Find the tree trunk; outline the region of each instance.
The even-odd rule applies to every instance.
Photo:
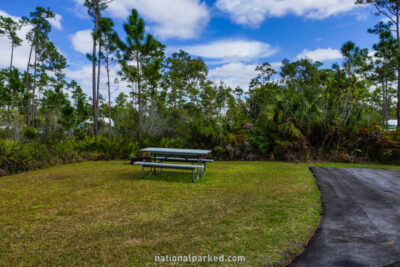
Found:
[[[387,82],[383,82],[382,87],[382,121],[384,126],[387,126],[388,114],[387,101],[386,94]]]
[[[12,47],[11,52],[10,67],[10,72],[11,70],[13,65],[13,61],[14,49],[14,43],[12,43],[11,49]]]
[[[33,51],[35,41],[36,37],[36,32],[35,35],[33,39],[29,54],[27,67],[26,76],[26,91],[29,95],[30,90],[29,85],[29,75],[31,59]],[[30,99],[28,99],[27,102],[27,127],[31,126],[30,125],[30,111],[29,113],[30,107]]]
[[[109,139],[111,139],[111,98],[110,83],[110,79],[109,62],[109,51],[110,50],[106,49],[106,61],[107,79],[108,95],[108,99],[109,117],[109,134]]]
[[[153,88],[152,90],[153,90],[152,94],[151,103],[151,118],[154,118],[155,110],[155,101],[156,93],[156,89]]]
[[[96,52],[97,44],[95,39],[93,39],[93,43],[92,62],[92,94],[93,114],[93,127],[94,135],[96,136],[98,135],[97,122],[97,112],[96,108],[97,104],[97,100],[96,75]],[[99,9],[98,3],[97,2],[95,20],[94,30],[94,34],[96,34],[98,29],[98,22],[100,10]]]
[[[34,124],[35,116],[35,98],[36,88],[37,64],[37,52],[35,48],[34,70],[33,80],[32,95],[32,108],[31,112],[32,118],[32,127],[35,127],[35,122]]]
[[[400,127],[400,59],[398,59],[397,66],[398,77],[397,96],[397,127]],[[400,27],[399,22],[400,24],[399,17],[399,7],[397,3],[397,7],[396,26],[396,34],[397,40],[398,52],[400,55]]]
[[[135,109],[136,102],[135,93],[136,93],[135,90],[135,85],[133,81],[131,82],[132,98],[132,109]]]
[[[15,134],[18,140],[19,136],[19,134],[18,127],[19,129],[18,117],[19,117],[18,106],[16,109],[15,124]]]
[[[56,114],[57,122],[59,122],[59,121],[60,117],[59,119],[60,115],[59,113],[60,111],[60,103],[57,103],[56,110]]]
[[[141,89],[140,68],[139,57],[139,53],[137,50],[136,55],[136,56],[138,75],[138,83],[137,81],[138,87],[138,141],[141,142],[142,136],[141,128],[142,122],[141,113]]]
[[[41,105],[42,101],[42,97],[41,92],[42,91],[38,90],[38,98],[37,96],[38,102],[36,117],[39,118],[41,118],[41,115],[40,111],[42,106]]]
[[[176,109],[177,103],[176,105],[177,101],[177,95],[176,90],[174,90],[173,97],[173,108]]]
[[[101,65],[101,48],[102,48],[100,39],[99,38],[99,43],[98,58],[98,62],[97,79],[97,97],[96,106],[97,118],[99,118],[99,108],[100,90],[100,83]]]
[[[11,126],[10,117],[10,112],[11,114],[10,110],[10,106],[8,103],[7,108],[7,123],[9,127]]]
[[[11,55],[9,71],[9,75],[11,75],[12,68],[13,64],[14,46],[14,44],[12,41],[11,50]],[[8,110],[7,115],[7,122],[9,127],[11,126],[10,111],[10,104],[8,104],[7,107]]]

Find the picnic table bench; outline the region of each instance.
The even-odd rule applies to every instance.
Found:
[[[199,160],[195,158],[186,158],[168,157],[163,157],[157,156],[159,157],[155,157],[155,159],[162,163],[165,161],[170,162],[183,162],[198,163]],[[210,163],[215,161],[211,159],[205,159],[201,158],[200,161],[204,166],[204,170],[203,175],[207,174],[206,173],[206,163]]]
[[[146,148],[141,150],[141,152],[146,152],[151,154],[150,158],[151,162],[139,161],[134,162],[134,164],[142,166],[142,178],[144,178],[144,167],[150,167],[150,175],[154,174],[153,173],[153,168],[155,174],[157,169],[160,169],[161,173],[163,168],[170,169],[175,169],[192,170],[192,182],[195,182],[194,175],[194,170],[197,170],[196,181],[202,176],[205,175],[207,162],[213,162],[213,159],[203,159],[202,157],[210,153],[210,150],[181,149],[159,148]],[[190,165],[184,164],[171,164],[163,163],[164,161],[171,162],[182,162],[191,163]],[[204,172],[202,173],[203,168]]]
[[[194,171],[196,168],[197,172],[197,177],[196,181],[199,177],[199,171],[204,168],[204,166],[198,165],[194,165],[174,164],[156,163],[152,162],[136,162],[133,164],[137,165],[141,165],[142,167],[142,178],[144,178],[144,167],[150,167],[150,177],[152,174],[152,169],[160,168],[162,171],[162,168],[171,169],[177,169],[192,170],[192,182],[195,182],[194,175]]]

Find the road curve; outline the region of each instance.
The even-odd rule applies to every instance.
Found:
[[[342,266],[389,266],[394,267],[400,266],[400,170],[335,168],[315,167],[310,169],[314,174],[322,196],[322,205],[323,209],[321,225],[307,247],[304,253],[295,259],[289,266],[293,267],[302,266]]]

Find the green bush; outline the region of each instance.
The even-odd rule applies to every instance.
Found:
[[[15,134],[15,130],[7,127],[8,128],[2,129],[0,129],[0,139],[8,139],[12,138]]]
[[[38,131],[35,129],[31,128],[27,128],[25,127],[22,132],[23,137],[27,139],[34,139],[38,137],[39,135]]]
[[[72,141],[67,141],[55,145],[54,152],[54,156],[62,162],[59,163],[63,163],[78,162],[82,160],[82,158],[78,152],[75,148],[75,143]]]
[[[160,142],[160,146],[162,147],[179,148],[186,147],[186,141],[182,138],[162,138]]]
[[[226,152],[222,146],[215,146],[212,151],[213,151],[213,153],[216,157],[221,158],[223,158],[226,154]]]
[[[248,160],[261,159],[272,159],[294,161],[314,159],[315,160],[324,160],[348,162],[367,162],[400,163],[400,131],[384,131],[378,127],[361,129],[344,138],[330,140],[330,145],[323,148],[298,139],[260,132],[256,133],[246,132],[240,129],[234,134],[230,132],[220,133],[219,137],[208,143],[203,140],[191,140],[187,138],[172,138],[164,137],[157,140],[145,136],[141,145],[137,141],[115,137],[111,139],[103,136],[85,138],[80,140],[68,139],[61,132],[53,131],[53,134],[47,134],[46,130],[42,133],[28,129],[24,132],[25,142],[15,141],[8,139],[0,139],[0,176],[38,168],[42,168],[57,164],[62,164],[87,160],[102,160],[127,159],[138,155],[141,147],[152,146],[179,148],[201,148],[212,149],[214,157],[220,159],[244,159]]]
[[[34,158],[32,157],[31,146],[22,144],[18,141],[10,140],[0,140],[0,161],[1,173],[6,174],[13,173],[30,169],[34,162]]]
[[[96,137],[88,137],[85,139],[75,142],[75,148],[78,152],[82,154],[89,153],[94,153],[90,158],[97,153],[102,154],[102,158],[106,160],[117,159],[124,159],[129,158],[129,156],[138,152],[139,150],[139,144],[136,142],[125,140],[115,138],[111,140],[107,138],[102,136]]]

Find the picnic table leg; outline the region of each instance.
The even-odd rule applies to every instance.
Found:
[[[152,176],[152,169],[154,168],[150,167],[150,176]]]
[[[192,183],[194,183],[194,169],[192,169]]]
[[[152,160],[155,164],[156,162],[156,154],[153,154],[153,159]],[[154,167],[154,174],[156,174],[156,167]]]
[[[151,152],[150,157],[150,162],[153,162],[153,158],[152,160],[153,157],[153,155]],[[150,174],[151,172],[152,166],[151,168],[150,166]],[[146,159],[146,161],[147,161],[147,160]]]
[[[202,165],[201,161],[201,157],[202,156],[198,155],[198,160],[197,165]],[[197,174],[199,178],[199,169],[197,169]],[[200,177],[202,175],[201,172],[201,168],[200,171]]]
[[[206,162],[204,162],[204,170],[203,175],[207,174],[206,173]]]

